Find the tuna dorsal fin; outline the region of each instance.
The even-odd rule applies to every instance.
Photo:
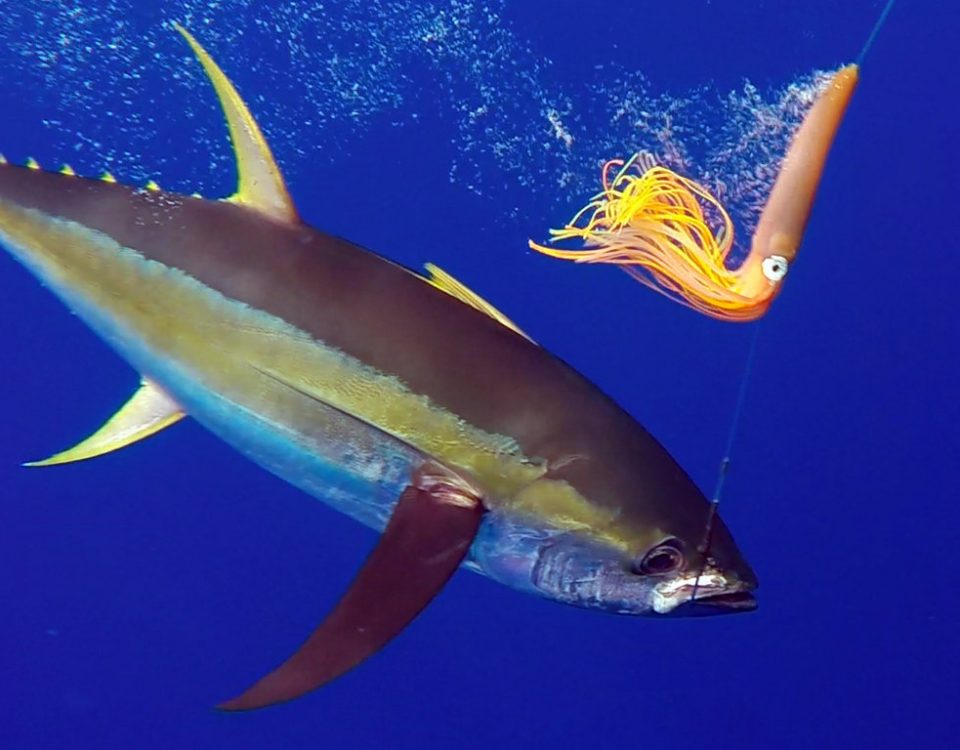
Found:
[[[178,421],[185,415],[181,407],[156,385],[147,379],[143,379],[140,387],[132,397],[98,430],[75,446],[43,460],[26,463],[25,466],[49,466],[73,462],[96,457],[114,451],[150,436]]]
[[[247,206],[279,221],[292,223],[298,220],[297,213],[286,188],[281,172],[259,127],[234,86],[198,41],[181,25],[174,23],[174,27],[186,40],[202,65],[216,92],[226,118],[237,162],[238,176],[237,192],[227,200]]]
[[[533,341],[517,325],[492,305],[449,274],[432,263],[426,263],[425,268],[429,274],[426,280],[432,285],[440,289],[466,304],[484,313],[506,327],[527,339]]]

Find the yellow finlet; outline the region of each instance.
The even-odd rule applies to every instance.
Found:
[[[157,182],[153,180],[149,180],[144,187],[149,191],[156,192],[162,190]]]
[[[0,164],[6,164],[8,163],[6,157],[2,154],[0,154]]]
[[[116,183],[117,181],[115,177],[108,171],[106,171],[101,175],[100,180],[109,183]]]
[[[237,162],[238,176],[237,192],[227,200],[247,206],[281,222],[293,223],[298,221],[298,216],[285,185],[281,172],[259,127],[234,86],[198,41],[181,25],[174,23],[174,27],[186,40],[202,65],[217,94],[226,118]]]
[[[425,278],[428,283],[449,294],[464,303],[486,314],[503,325],[532,342],[531,338],[526,334],[514,323],[496,308],[481,297],[449,274],[432,263],[426,263],[425,267],[429,275]]]
[[[64,164],[59,171],[60,174],[67,176],[76,176],[76,171],[68,164]]]
[[[180,420],[185,414],[179,405],[157,386],[144,378],[139,389],[101,428],[74,447],[43,460],[28,462],[24,466],[48,466],[69,463],[96,457],[114,451],[150,436]]]
[[[41,168],[40,164],[32,157],[27,159],[25,165],[26,167],[33,170],[40,170]]]

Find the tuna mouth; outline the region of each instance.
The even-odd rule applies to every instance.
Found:
[[[758,605],[756,598],[750,590],[711,594],[704,596],[697,595],[696,598],[681,604],[672,612],[679,616],[703,616],[752,611],[756,609]]]
[[[729,579],[722,574],[709,570],[698,576],[691,576],[664,581],[655,588],[653,604],[654,611],[660,614],[668,614],[678,616],[701,616],[737,613],[751,611],[757,608],[757,601],[753,593],[754,585],[735,579]]]

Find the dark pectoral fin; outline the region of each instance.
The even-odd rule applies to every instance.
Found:
[[[348,671],[378,650],[403,629],[437,594],[464,558],[477,531],[484,510],[479,500],[442,481],[428,482],[425,489],[411,486],[404,491],[378,544],[337,606],[303,645],[285,662],[238,697],[221,704],[219,708],[230,711],[255,709],[301,696]]]

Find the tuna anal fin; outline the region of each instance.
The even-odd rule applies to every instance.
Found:
[[[238,177],[237,192],[229,200],[249,207],[282,222],[297,222],[298,216],[284,182],[281,172],[259,127],[234,86],[207,52],[187,30],[174,22],[174,27],[186,40],[202,65],[216,92],[226,118],[237,161]]]
[[[378,544],[337,606],[302,646],[285,662],[238,697],[218,706],[227,711],[250,710],[296,698],[343,674],[377,651],[396,635],[433,599],[463,560],[477,531],[483,512],[482,502],[440,478],[427,479],[405,489]]]
[[[144,379],[139,389],[101,428],[74,447],[43,460],[26,463],[25,466],[48,466],[73,462],[96,457],[114,451],[150,436],[178,421],[185,415],[181,408],[163,391],[149,380]]]
[[[464,303],[486,314],[508,328],[531,341],[533,341],[520,328],[496,308],[473,291],[449,274],[432,263],[426,263],[425,267],[429,275],[426,279],[430,284],[444,291]]]

